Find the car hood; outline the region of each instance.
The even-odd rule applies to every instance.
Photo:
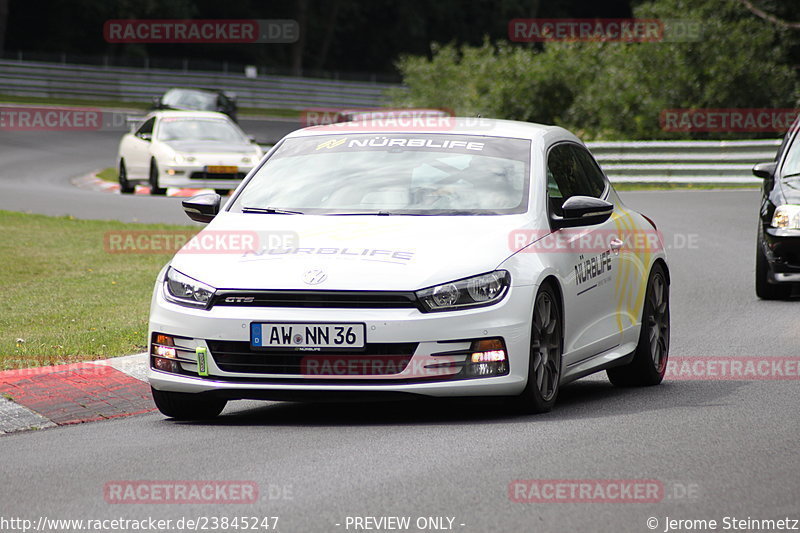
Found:
[[[223,213],[198,235],[194,246],[191,242],[176,254],[171,266],[187,275],[221,289],[403,290],[414,290],[494,270],[515,251],[510,248],[512,232],[523,225],[528,217],[524,215],[494,216],[343,216],[275,215]],[[303,280],[309,271],[317,269],[323,272],[324,281],[312,285]],[[244,246],[237,246],[235,238],[250,239]],[[253,241],[259,242],[254,248],[248,245]]]
[[[247,143],[233,143],[210,141],[202,141],[177,140],[173,141],[165,141],[164,143],[175,151],[185,153],[244,153],[251,154],[257,150],[254,145]]]

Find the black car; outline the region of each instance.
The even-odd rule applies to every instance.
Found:
[[[154,109],[161,109],[214,111],[226,114],[235,122],[237,122],[237,107],[235,95],[218,90],[190,88],[171,88],[160,97],[154,97]]]
[[[752,173],[764,180],[760,212],[756,256],[756,292],[759,297],[765,299],[784,299],[790,297],[793,289],[800,288],[800,134],[800,117],[799,116],[786,135],[774,161],[755,165]]]

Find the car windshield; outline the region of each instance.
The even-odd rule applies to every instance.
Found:
[[[232,206],[232,210],[271,208],[313,214],[501,215],[526,212],[528,203],[530,140],[491,137],[435,134],[407,135],[375,135],[317,136],[286,140],[247,184]]]
[[[248,142],[243,134],[231,123],[222,119],[170,118],[163,118],[160,123],[157,139],[164,142],[175,141],[210,141],[232,143],[243,143]]]
[[[795,177],[800,175],[800,140],[796,137],[790,148],[783,165],[782,174],[785,177]]]
[[[202,110],[216,110],[217,95],[213,93],[189,90],[173,90],[166,93],[162,99],[162,103],[167,106],[189,109]]]

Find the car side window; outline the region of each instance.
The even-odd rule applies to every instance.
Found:
[[[592,195],[595,189],[589,186],[585,171],[572,145],[565,143],[554,146],[549,152],[547,165],[548,187],[548,199],[551,209],[556,215],[561,216],[563,202],[572,196],[581,195]]]
[[[587,192],[585,195],[600,198],[605,190],[606,186],[606,179],[602,171],[593,156],[584,148],[576,146],[570,146],[574,151],[584,170],[586,178]]]
[[[154,129],[155,117],[148,119],[136,132],[135,135],[138,137],[142,138],[146,136],[152,139],[153,129]]]
[[[800,171],[800,141],[798,141],[798,135],[795,135],[788,147],[786,155],[780,173],[783,176],[797,175]]]

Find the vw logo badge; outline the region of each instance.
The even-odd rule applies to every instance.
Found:
[[[317,285],[323,282],[327,279],[327,275],[322,269],[318,268],[314,268],[309,270],[305,272],[303,279],[304,283],[311,285]]]

